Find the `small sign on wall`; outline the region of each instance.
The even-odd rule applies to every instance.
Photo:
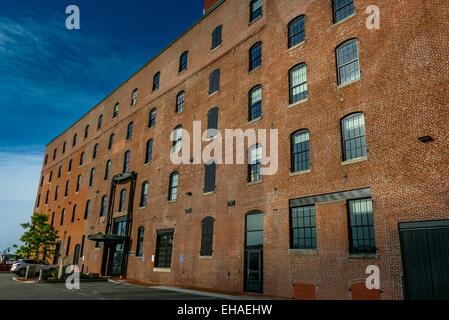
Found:
[[[155,256],[153,255],[152,254],[151,262],[155,262],[154,261]]]
[[[184,254],[180,255],[180,262],[182,263],[184,259],[184,255],[182,255]]]
[[[145,255],[143,255],[142,258],[142,262],[146,261],[145,260]]]

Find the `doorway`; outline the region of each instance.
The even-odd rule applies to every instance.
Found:
[[[111,251],[112,260],[111,271],[111,276],[120,276],[123,274],[124,264],[124,254],[125,256],[124,247],[124,242],[119,242],[114,244]],[[117,235],[124,236],[126,235],[127,228],[127,224],[126,217],[122,217],[120,218],[114,219],[113,228],[113,235]]]
[[[263,293],[263,219],[264,217],[262,212],[258,211],[251,211],[246,215],[245,228],[245,242],[244,265],[244,292]]]

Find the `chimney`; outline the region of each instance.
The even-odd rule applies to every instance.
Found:
[[[204,7],[203,14],[204,14],[218,2],[220,1],[218,0],[204,0]]]

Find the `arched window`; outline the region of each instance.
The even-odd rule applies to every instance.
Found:
[[[141,194],[140,203],[140,207],[146,207],[147,205],[147,201],[148,195],[149,185],[148,181],[145,181],[142,185]]]
[[[120,193],[119,210],[119,212],[124,212],[125,208],[125,205],[127,193],[126,189],[122,189]]]
[[[354,12],[354,5],[353,0],[333,0],[333,11],[334,23],[336,23],[353,14]]]
[[[303,15],[298,17],[297,17],[291,21],[288,25],[288,48],[290,48],[304,41],[305,39],[305,16]]]
[[[45,159],[44,164],[47,165],[48,161],[48,155],[49,154],[45,155]]]
[[[73,224],[75,220],[76,213],[77,207],[76,203],[73,208],[71,222]]]
[[[68,196],[69,186],[69,181],[66,181],[65,192],[64,196],[67,197]]]
[[[62,177],[61,176],[62,170],[62,166],[59,166],[58,171],[58,178]]]
[[[90,187],[92,187],[94,183],[95,173],[95,168],[92,168],[90,173],[89,186]]]
[[[68,167],[68,172],[71,172],[72,169],[72,165],[73,159],[70,159]]]
[[[251,121],[260,118],[262,115],[262,87],[261,85],[257,85],[251,89],[248,95],[249,99],[248,121]]]
[[[179,72],[181,72],[187,69],[188,53],[188,51],[185,51],[180,57],[179,68]]]
[[[200,255],[203,256],[212,256],[213,250],[213,239],[214,223],[215,219],[212,217],[207,217],[202,220],[202,229],[201,244],[201,248]]]
[[[111,150],[113,146],[114,140],[115,135],[113,134],[111,134],[109,140],[108,146],[108,150]]]
[[[111,164],[111,160],[109,160],[106,162],[105,173],[104,180],[108,180],[109,179]]]
[[[55,160],[57,152],[57,148],[55,148],[53,154],[53,160]]]
[[[171,201],[177,200],[179,178],[179,176],[178,172],[173,172],[172,174],[171,172],[170,178],[169,191],[168,200]]]
[[[45,203],[47,206],[48,202],[49,194],[49,190],[47,190],[46,195]]]
[[[49,225],[54,226],[54,224],[55,212],[53,212],[52,215],[51,220],[51,224]]]
[[[309,131],[304,130],[297,131],[291,135],[291,172],[298,172],[308,170],[310,169],[310,161],[309,138]]]
[[[255,144],[257,145],[254,145],[248,149],[248,182],[253,182],[258,181],[262,179],[261,168],[262,152],[262,148],[259,144]]]
[[[98,149],[99,145],[97,144],[95,144],[93,151],[93,157],[91,158],[95,159],[96,158],[98,153]]]
[[[204,187],[202,192],[207,193],[215,191],[216,185],[215,187],[216,173],[216,165],[215,160],[211,160],[204,164],[206,165],[205,166]]]
[[[101,129],[102,125],[103,117],[103,115],[101,115],[98,117],[97,130]]]
[[[36,205],[37,209],[40,205],[41,194],[38,194],[38,196]]]
[[[154,75],[153,80],[153,85],[152,90],[154,91],[159,89],[160,73],[161,72],[158,72]]]
[[[154,108],[150,111],[149,116],[149,120],[148,127],[150,128],[155,126],[156,118],[156,109]]]
[[[292,104],[302,100],[306,99],[308,94],[307,90],[306,63],[302,63],[290,69],[289,74],[290,99],[290,104]]]
[[[217,107],[213,107],[208,111],[207,116],[208,121],[207,124],[207,138],[209,139],[217,135],[218,133],[218,116],[219,108]]]
[[[143,249],[144,231],[144,227],[139,227],[138,229],[136,245],[136,256],[142,256],[143,254]]]
[[[85,128],[84,138],[87,138],[89,133],[89,126],[88,124]]]
[[[261,65],[262,61],[262,42],[259,42],[254,45],[251,48],[249,52],[249,69],[250,71]]]
[[[78,134],[74,134],[73,139],[72,146],[75,146],[76,145],[77,135]]]
[[[363,113],[356,113],[347,116],[341,120],[342,134],[343,156],[343,161],[364,157],[367,155],[367,151],[365,131],[365,126],[364,117]]]
[[[132,93],[131,106],[135,106],[137,102],[138,93],[138,89],[136,87]]]
[[[81,180],[82,180],[82,176],[80,175],[78,175],[76,188],[76,192],[79,192],[80,188]]]
[[[149,141],[148,139],[146,146],[145,163],[146,164],[150,163],[152,161],[152,157],[153,141],[151,138]]]
[[[84,220],[87,220],[90,212],[91,200],[87,200],[85,210],[84,216]]]
[[[52,180],[52,177],[53,171],[51,171],[49,175],[49,182],[48,180],[49,184]]]
[[[101,203],[100,213],[100,217],[106,216],[108,205],[108,198],[105,194],[102,198]]]
[[[179,92],[176,98],[176,104],[175,113],[179,113],[183,111],[184,109],[184,91],[180,91],[182,92]]]
[[[84,162],[84,160],[85,152],[82,152],[80,156],[80,160],[79,165],[82,166]]]
[[[55,194],[54,201],[57,201],[58,197],[59,190],[59,186],[57,186],[55,190]]]
[[[357,39],[352,39],[343,43],[336,48],[337,63],[338,83],[339,85],[354,81],[360,78],[360,73],[358,52]]]
[[[117,103],[114,105],[113,114],[113,118],[116,118],[118,116],[119,108],[119,103]]]
[[[176,127],[175,126],[174,132],[173,130],[172,137],[173,145],[172,152],[178,152],[181,150],[182,138],[182,126],[180,125]]]
[[[65,212],[65,208],[62,210],[60,222],[60,226],[62,226],[64,224]]]
[[[221,73],[220,69],[216,69],[210,73],[209,80],[209,95],[210,95],[220,90],[220,73]]]
[[[262,9],[263,1],[261,0],[252,0],[250,3],[250,22],[254,21],[256,19],[262,15]]]
[[[70,247],[71,240],[71,236],[68,237],[68,238],[66,250],[66,256],[67,256],[69,255]]]
[[[128,125],[127,130],[127,134],[126,138],[127,140],[131,140],[132,139],[133,131],[133,122],[130,122]]]
[[[63,147],[62,153],[64,154],[66,150],[66,148],[67,142],[64,142]]]
[[[217,48],[221,45],[222,41],[222,25],[220,25],[216,27],[212,33],[211,40],[212,38],[211,49],[212,50],[213,50]]]
[[[130,151],[128,151],[130,150],[126,151],[124,158],[123,173],[125,173],[129,171],[130,155]]]

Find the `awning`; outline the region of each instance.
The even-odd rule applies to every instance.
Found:
[[[104,242],[124,242],[126,238],[126,236],[120,235],[106,235],[102,233],[96,233],[98,234],[93,234],[88,236],[88,239],[93,241]]]

